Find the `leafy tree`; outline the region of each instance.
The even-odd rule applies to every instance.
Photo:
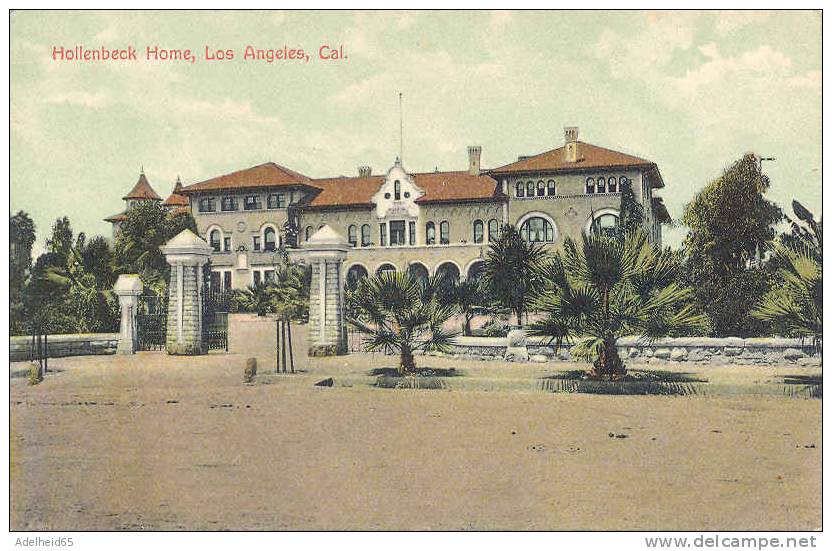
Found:
[[[783,335],[811,339],[815,347],[820,351],[822,339],[822,227],[820,222],[816,222],[813,215],[798,202],[793,201],[793,210],[803,225],[791,221],[793,230],[791,234],[786,234],[775,244],[774,255],[777,267],[778,282],[762,299],[752,313],[753,317],[773,323],[778,332]]]
[[[621,196],[619,212],[619,232],[622,237],[639,230],[643,229],[644,219],[644,209],[641,203],[637,201],[632,188],[632,182],[629,178],[620,184],[620,188]]]
[[[758,159],[752,154],[748,154],[725,170],[721,176],[708,184],[686,207],[683,220],[690,229],[683,245],[689,258],[684,273],[686,283],[695,289],[697,303],[711,320],[712,333],[716,336],[753,336],[771,332],[767,324],[750,316],[750,312],[768,290],[772,282],[772,274],[759,266],[759,261],[775,234],[774,226],[782,219],[781,210],[763,196],[769,187],[769,179],[761,173]]]
[[[564,342],[578,341],[572,351],[577,357],[594,362],[589,377],[601,379],[622,379],[626,374],[626,368],[618,353],[617,342],[621,336],[638,335],[651,339],[704,327],[708,320],[701,314],[697,313],[692,303],[693,291],[677,283],[681,262],[680,255],[668,249],[661,251],[649,243],[643,230],[627,234],[623,242],[617,238],[599,235],[583,236],[579,244],[570,238],[565,241],[562,257],[559,253],[547,268],[547,287],[534,301],[535,309],[544,314],[545,318],[531,325],[531,334],[548,337],[559,346]]]
[[[497,303],[514,313],[518,325],[523,325],[523,317],[533,296],[543,285],[543,270],[548,254],[543,245],[526,242],[514,226],[506,225],[502,228],[499,238],[489,246],[481,279],[482,286],[494,299]]]
[[[364,345],[370,351],[382,350],[388,353],[400,353],[399,371],[403,374],[409,374],[415,371],[414,351],[448,351],[456,332],[446,331],[443,326],[455,314],[455,306],[439,299],[440,278],[436,275],[424,282],[407,272],[384,272],[378,275],[362,279],[353,293],[349,295],[351,301],[347,308],[347,322],[366,335]]]
[[[26,332],[25,321],[26,315],[23,300],[24,289],[28,281],[32,266],[31,251],[36,239],[35,226],[29,214],[22,210],[10,217],[10,282],[9,286],[10,300],[10,334],[22,334]]]
[[[197,233],[196,223],[190,212],[172,215],[158,203],[149,201],[139,203],[128,211],[127,218],[122,224],[116,237],[115,262],[119,273],[135,273],[139,274],[145,286],[150,288],[162,295],[167,281],[169,268],[159,248],[186,228]]]
[[[455,305],[463,319],[463,335],[468,336],[472,335],[471,322],[475,316],[489,314],[492,310],[487,305],[487,300],[478,281],[466,280],[454,283],[449,290],[448,300]]]

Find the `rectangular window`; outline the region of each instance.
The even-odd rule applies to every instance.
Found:
[[[254,285],[257,285],[261,283],[261,272],[259,271],[253,271],[253,281]]]
[[[215,212],[215,201],[213,197],[207,197],[199,199],[199,212]]]
[[[250,195],[245,197],[244,202],[244,210],[257,210],[262,208],[261,196],[257,195]]]
[[[256,251],[260,251],[261,249],[261,240],[260,236],[253,236],[253,250]]]
[[[387,241],[386,237],[387,233],[387,227],[385,223],[381,223],[379,226],[379,230],[380,232],[379,236],[380,246],[385,246],[387,245],[386,241]]]
[[[265,282],[270,283],[268,282],[273,282],[275,279],[275,271],[273,270],[265,270],[264,275]]]
[[[405,221],[401,220],[396,221],[390,221],[390,246],[405,245]]]
[[[286,195],[283,193],[274,193],[268,195],[267,204],[268,209],[277,209],[286,207]]]
[[[221,273],[217,271],[211,271],[210,285],[211,289],[215,290],[219,290],[221,283]]]
[[[223,251],[226,252],[230,252],[231,250],[231,237],[224,237],[223,242]]]
[[[301,196],[300,192],[295,191],[291,191],[293,192],[290,192],[289,205],[293,205],[299,202],[301,198]]]
[[[408,223],[409,239],[409,245],[414,246],[416,243],[416,224],[413,220]]]
[[[221,201],[221,211],[234,211],[238,210],[237,199],[234,197],[223,197]]]
[[[227,271],[223,272],[223,286],[224,290],[230,290],[232,287],[232,272],[230,271]]]
[[[371,241],[370,232],[370,226],[367,224],[363,224],[361,230],[361,242],[362,246],[369,246]]]
[[[442,221],[440,224],[440,244],[450,244],[449,233],[449,223],[446,221]]]

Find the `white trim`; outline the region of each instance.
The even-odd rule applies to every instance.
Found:
[[[466,279],[468,278],[470,270],[473,265],[477,263],[481,263],[485,264],[485,259],[483,258],[476,258],[472,260],[466,265],[466,266],[464,274],[463,274]]]
[[[457,269],[460,280],[464,275],[460,266],[456,261],[449,259],[445,259],[435,266],[433,272],[433,276],[437,275],[439,267],[449,263],[454,265]]]
[[[552,226],[554,232],[553,241],[544,241],[540,243],[555,243],[559,240],[560,234],[559,229],[553,218],[547,213],[539,211],[532,211],[525,214],[517,221],[516,225],[518,232],[522,232],[522,227],[525,222],[532,218],[539,217],[549,222]]]
[[[345,274],[349,272],[349,270],[356,266],[360,266],[361,267],[367,272],[368,276],[372,273],[370,271],[364,263],[356,261],[351,263],[347,266],[345,270]]]
[[[376,265],[375,269],[372,273],[374,274],[372,275],[378,275],[379,271],[380,268],[385,265],[388,264],[394,267],[395,271],[399,271],[399,269],[397,265],[393,262],[389,261],[381,261]]]
[[[616,216],[620,221],[620,215],[619,210],[611,207],[606,207],[593,212],[589,216],[584,225],[584,235],[590,235],[592,225],[595,219],[605,214],[612,214]]]
[[[259,227],[259,232],[261,239],[261,248],[259,252],[274,252],[272,251],[267,251],[266,247],[265,232],[266,228],[272,228],[275,233],[275,239],[276,243],[275,247],[275,251],[279,249],[281,244],[282,238],[281,233],[279,229],[275,223],[271,222],[265,222]]]
[[[430,277],[431,271],[425,263],[420,260],[416,260],[408,262],[407,267],[408,271],[411,267],[411,266],[418,265],[424,268],[428,276],[429,277]]]

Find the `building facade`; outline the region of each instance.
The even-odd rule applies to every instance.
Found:
[[[502,224],[516,225],[524,239],[557,248],[568,237],[578,238],[582,232],[609,231],[617,227],[622,185],[629,185],[644,209],[645,227],[652,241],[661,244],[661,225],[669,221],[666,209],[654,191],[665,187],[657,165],[651,161],[579,141],[577,127],[566,128],[564,146],[536,155],[521,157],[515,162],[491,169],[481,169],[481,147],[469,146],[467,171],[408,173],[398,158],[384,175],[373,175],[369,166],[359,167],[357,177],[312,178],[271,162],[186,186],[174,192],[187,200],[200,232],[212,249],[213,282],[225,288],[243,288],[271,278],[284,250],[291,256],[318,230],[326,224],[346,238],[351,246],[345,266],[348,281],[385,270],[410,270],[420,276],[442,273],[457,278],[474,277],[481,270],[489,242],[497,238]]]

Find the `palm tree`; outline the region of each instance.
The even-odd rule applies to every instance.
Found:
[[[608,380],[624,378],[626,368],[617,351],[617,340],[624,335],[639,335],[649,340],[706,327],[707,318],[694,310],[691,302],[693,289],[681,287],[677,282],[681,261],[680,255],[668,249],[661,251],[649,243],[645,233],[640,230],[628,234],[623,240],[600,235],[584,236],[578,245],[571,239],[566,239],[563,256],[557,255],[547,269],[547,287],[534,301],[535,309],[545,314],[544,319],[532,325],[531,334],[548,337],[559,346],[564,342],[578,341],[572,352],[576,357],[594,362],[589,377]]]
[[[454,305],[438,298],[442,277],[435,276],[423,282],[406,272],[383,272],[378,275],[361,280],[354,292],[350,293],[347,308],[347,321],[365,335],[364,344],[368,351],[398,352],[400,356],[399,373],[410,374],[415,372],[414,351],[449,351],[453,338],[459,333],[445,330],[443,326],[455,313]]]
[[[761,300],[757,307],[752,312],[752,316],[762,320],[771,322],[785,335],[811,339],[815,348],[820,352],[822,341],[822,224],[814,220],[814,216],[798,202],[794,200],[793,209],[798,218],[809,227],[804,227],[792,220],[792,233],[781,236],[781,240],[774,245],[774,263],[777,267],[777,275],[780,281]]]
[[[542,245],[525,241],[514,226],[506,225],[502,228],[498,240],[489,245],[481,280],[484,289],[500,304],[515,314],[518,326],[523,325],[523,316],[532,297],[543,285],[543,269],[549,254]]]

